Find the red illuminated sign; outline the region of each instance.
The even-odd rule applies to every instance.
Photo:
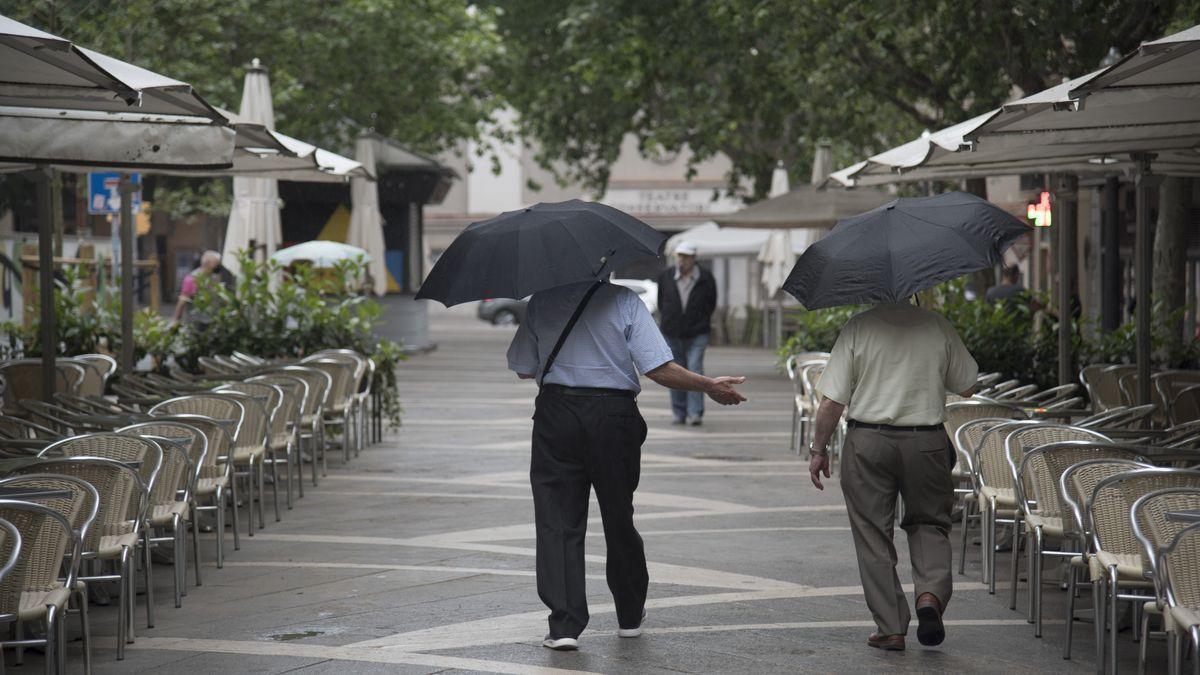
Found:
[[[1034,225],[1038,227],[1049,227],[1052,223],[1050,196],[1048,191],[1041,192],[1039,201],[1028,205],[1027,210],[1027,218],[1034,221]]]

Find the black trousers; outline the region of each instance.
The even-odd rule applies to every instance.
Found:
[[[606,575],[621,627],[636,627],[640,622],[647,594],[648,576],[642,539],[634,527],[632,498],[639,481],[641,446],[646,436],[646,425],[633,398],[578,396],[543,390],[537,398],[533,429],[530,477],[535,508],[538,594],[549,609],[549,633],[555,637],[578,637],[590,620],[586,601],[584,548],[590,489],[594,488],[601,513],[607,549]]]

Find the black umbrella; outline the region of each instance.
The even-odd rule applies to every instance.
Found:
[[[639,259],[657,257],[666,237],[642,221],[619,210],[599,203],[571,200],[557,203],[540,203],[528,208],[504,213],[492,219],[471,224],[451,244],[438,260],[415,297],[437,300],[448,306],[486,298],[523,298],[538,291],[577,282],[601,279],[616,269]]]
[[[999,263],[1005,250],[1031,230],[1030,226],[985,200],[967,193],[953,192],[926,198],[901,198],[868,212],[839,221],[828,236],[809,247],[799,259],[782,287],[810,310],[838,305],[898,301],[943,282]]]

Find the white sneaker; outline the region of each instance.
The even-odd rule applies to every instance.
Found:
[[[555,638],[548,635],[543,641],[542,646],[557,651],[570,651],[578,649],[578,640],[575,638],[567,637]]]
[[[647,613],[644,608],[641,620],[637,626],[632,628],[619,628],[617,635],[621,638],[636,638],[641,636],[643,632],[643,626],[647,617]]]

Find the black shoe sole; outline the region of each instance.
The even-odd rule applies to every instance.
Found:
[[[921,645],[928,646],[938,646],[945,640],[945,630],[940,613],[935,606],[926,606],[916,609],[918,621],[917,637]]]

